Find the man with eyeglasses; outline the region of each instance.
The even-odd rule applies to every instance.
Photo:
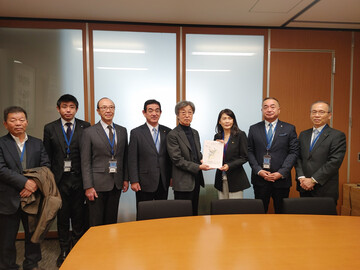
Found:
[[[84,130],[91,125],[88,122],[75,118],[79,104],[77,100],[73,95],[65,94],[58,99],[56,107],[60,115],[60,118],[44,126],[44,145],[51,162],[51,168],[62,199],[62,206],[57,215],[57,226],[59,242],[61,251],[56,263],[58,268],[60,267],[71,249],[81,237],[85,231],[85,198],[81,173],[80,144]],[[72,229],[70,232],[70,220]]]
[[[167,152],[166,142],[166,138],[171,129],[163,125],[159,125],[159,121],[161,114],[161,104],[156,100],[152,99],[145,101],[142,113],[146,119],[146,123],[132,130],[130,134],[129,152],[128,156],[129,168],[129,179],[131,183],[131,188],[136,194],[136,200],[137,206],[140,201],[157,200],[166,200],[168,196],[168,189],[170,184],[171,172],[171,161]]]
[[[328,124],[332,116],[331,107],[326,101],[317,101],[311,105],[310,118],[313,124],[313,128],[301,132],[299,136],[300,146],[300,156],[295,167],[296,171],[297,187],[301,197],[332,197],[337,204],[339,193],[339,170],[344,158],[346,150],[346,137],[344,133],[338,130],[331,128]]]
[[[113,123],[115,108],[113,101],[104,97],[99,100],[97,104],[97,111],[101,118],[99,122],[93,126],[85,130],[81,146],[81,166],[83,178],[83,184],[87,201],[89,205],[89,225],[92,226],[117,223],[118,209],[121,191],[126,192],[128,188],[128,168],[127,164],[128,144],[126,128]]]

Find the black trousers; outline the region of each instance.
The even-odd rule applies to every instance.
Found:
[[[275,213],[279,214],[282,213],[283,203],[283,199],[289,197],[290,188],[278,188],[274,187],[273,182],[267,182],[262,186],[258,186],[254,185],[254,189],[255,199],[261,199],[263,202],[265,213],[267,213],[270,199],[270,196],[273,200]]]
[[[21,219],[22,221],[25,233],[25,258],[23,262],[23,269],[31,269],[38,266],[38,262],[42,259],[41,252],[40,244],[35,244],[30,241],[32,234],[30,234],[28,227],[28,217],[26,213],[22,211],[20,207],[16,213],[9,215],[0,214],[0,269],[3,270],[19,269],[19,267],[16,263],[16,248],[15,243]]]
[[[121,191],[115,187],[110,191],[102,192],[97,192],[98,197],[94,201],[90,201],[86,199],[89,209],[89,225],[92,226],[111,224],[117,223],[118,210],[119,206]]]
[[[190,192],[174,191],[174,196],[175,200],[191,200],[192,204],[193,215],[196,216],[198,215],[198,208],[199,200],[200,186],[199,181],[195,181],[195,185],[194,190]]]
[[[85,232],[84,226],[85,222],[85,196],[82,184],[82,180],[79,176],[69,173],[65,173],[62,178],[58,186],[61,195],[62,201],[62,205],[61,209],[57,212],[57,224],[59,241],[61,252],[66,252],[67,254]],[[72,231],[70,231],[70,220],[71,222]]]
[[[159,182],[159,184],[157,190],[154,192],[147,192],[140,190],[136,192],[136,198],[137,206],[140,201],[159,200],[166,200],[168,196],[168,190],[165,190],[160,177]]]

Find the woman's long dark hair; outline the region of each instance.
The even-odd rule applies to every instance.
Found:
[[[216,133],[221,134],[225,131],[223,129],[219,122],[223,114],[225,114],[229,116],[233,119],[233,125],[231,128],[231,136],[234,136],[241,132],[240,131],[239,127],[238,127],[235,115],[232,110],[228,109],[225,109],[221,110],[218,116],[217,124],[215,129]]]

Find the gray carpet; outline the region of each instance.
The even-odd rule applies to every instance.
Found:
[[[56,270],[59,268],[57,267],[56,266],[56,261],[60,253],[60,251],[59,244],[57,239],[48,239],[50,240],[45,240],[41,243],[42,255],[42,259],[39,264],[39,266],[46,270]],[[22,264],[24,257],[24,241],[22,240],[18,240],[17,242],[16,240],[17,256],[17,264],[20,265],[20,269],[22,269]]]

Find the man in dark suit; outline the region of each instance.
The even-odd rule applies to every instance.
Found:
[[[251,181],[253,185],[256,199],[262,199],[266,213],[267,212],[269,203],[271,196],[273,198],[275,213],[282,213],[282,204],[283,198],[288,198],[291,185],[291,169],[295,164],[299,151],[299,145],[295,128],[294,126],[288,123],[280,121],[278,117],[280,113],[280,106],[277,98],[268,97],[263,100],[262,109],[263,116],[265,120],[251,126],[249,130],[248,139],[248,156],[250,165],[252,169]]]
[[[146,123],[132,130],[130,134],[129,152],[128,156],[129,170],[129,179],[131,183],[131,189],[136,192],[136,199],[137,205],[140,201],[155,200],[166,200],[168,196],[168,188],[170,183],[171,173],[171,161],[167,153],[166,138],[171,129],[158,123],[161,115],[161,104],[155,100],[147,100],[144,105],[144,109],[142,112],[146,119]]]
[[[300,146],[300,156],[295,167],[296,169],[297,189],[300,193],[300,197],[332,197],[337,204],[339,193],[339,170],[344,158],[346,150],[346,137],[344,133],[338,130],[331,128],[328,123],[332,116],[331,107],[327,102],[322,101],[318,101],[312,104],[310,114],[310,118],[313,124],[313,128],[301,132],[299,136]]]
[[[172,169],[172,184],[174,191],[174,195],[175,199],[186,200],[192,200],[193,215],[198,215],[198,207],[200,186],[204,186],[204,180],[202,170],[208,170],[211,168],[207,165],[201,163],[202,158],[199,134],[196,130],[190,127],[193,117],[195,111],[195,107],[193,103],[189,101],[179,101],[175,107],[175,112],[179,121],[179,125],[170,132],[167,137],[167,146],[168,152],[173,164]]]
[[[121,191],[126,192],[128,188],[128,166],[127,162],[128,148],[127,132],[125,128],[113,123],[115,108],[113,101],[107,98],[101,98],[97,104],[97,111],[102,119],[96,124],[88,128],[84,131],[81,147],[81,165],[83,180],[83,184],[89,207],[89,225],[93,226],[116,223],[117,221],[118,210]]]
[[[80,143],[84,128],[90,127],[90,123],[75,118],[78,108],[78,101],[73,95],[65,94],[58,99],[57,104],[57,110],[60,114],[61,118],[44,126],[44,145],[51,162],[51,169],[54,174],[56,182],[62,198],[62,207],[57,214],[57,224],[58,234],[61,252],[57,260],[57,266],[60,267],[70,250],[82,236],[84,232],[85,218],[85,198],[82,181],[81,172]],[[71,222],[72,232],[70,232],[70,218]]]
[[[45,149],[41,140],[27,135],[26,130],[28,124],[26,111],[20,107],[13,106],[4,110],[4,126],[10,133],[0,138],[0,270],[19,269],[19,267],[16,263],[16,251],[15,242],[21,218],[25,233],[25,259],[23,263],[23,269],[39,269],[38,262],[42,259],[40,245],[31,242],[32,233],[29,232],[28,217],[26,213],[21,209],[20,202],[21,198],[29,197],[32,193],[36,192],[38,187],[34,181],[25,177],[22,172],[27,169],[44,166],[50,167],[50,163]]]

